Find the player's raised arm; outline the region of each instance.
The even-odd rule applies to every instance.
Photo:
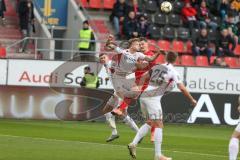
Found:
[[[137,62],[135,65],[137,69],[142,70],[147,68],[148,66],[149,68],[149,63],[145,63]]]
[[[185,86],[181,80],[180,76],[179,75],[175,69],[173,69],[172,75],[172,79],[177,85],[178,89],[182,92],[185,97],[187,97],[187,98],[194,107],[196,106],[197,102],[191,95],[190,93]],[[177,57],[178,57],[176,53],[172,52],[169,52],[166,57],[166,59],[167,63],[173,65],[176,61]]]
[[[144,60],[150,62],[152,62],[156,60],[160,54],[164,54],[165,56],[165,52],[159,49],[158,50],[154,52],[156,53],[152,56],[145,56]]]
[[[177,85],[179,90],[183,93],[184,96],[188,98],[188,99],[194,108],[196,106],[197,102],[191,95],[189,91],[187,89],[183,83],[180,83]]]

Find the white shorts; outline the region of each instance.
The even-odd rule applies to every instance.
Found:
[[[235,131],[239,132],[240,134],[240,124],[239,122],[235,129]]]
[[[163,118],[163,114],[161,104],[161,98],[162,96],[145,97],[144,95],[144,97],[140,97],[140,102],[141,108],[144,118],[152,120],[162,120]]]
[[[127,79],[126,77],[115,75],[113,75],[111,79],[112,79],[112,84],[116,93],[116,95],[117,95],[122,98],[122,99],[126,97],[129,98],[134,98],[136,97],[138,93],[134,91],[133,92],[134,87],[136,87],[135,79],[133,78]]]
[[[113,109],[117,108],[118,107],[121,100],[118,96],[114,93],[110,98],[107,103],[107,105],[109,105],[113,107]]]

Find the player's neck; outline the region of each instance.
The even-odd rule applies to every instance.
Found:
[[[136,52],[134,49],[130,48],[129,47],[129,51],[132,55],[133,54]]]

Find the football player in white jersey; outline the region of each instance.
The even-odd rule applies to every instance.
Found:
[[[110,76],[115,90],[114,94],[109,100],[103,110],[104,113],[108,122],[113,130],[112,129],[112,134],[107,140],[107,142],[111,141],[119,137],[117,133],[115,121],[115,117],[110,113],[109,112],[111,111],[115,108],[119,106],[120,99],[118,98],[124,99],[125,95],[131,98],[135,98],[140,92],[138,90],[138,86],[136,86],[135,81],[134,79],[126,79],[127,74],[133,73],[136,68],[136,67],[141,64],[137,64],[137,60],[139,59],[143,59],[147,61],[153,61],[157,58],[159,54],[157,54],[151,57],[148,57],[143,54],[139,52],[136,52],[140,49],[139,40],[137,39],[133,39],[129,41],[129,49],[125,50],[120,48],[116,46],[113,42],[109,43],[112,39],[112,36],[109,36],[109,39],[107,43],[106,48],[108,48],[108,52],[110,50],[112,51],[114,48],[117,53],[113,59],[111,64],[109,68]],[[130,126],[133,130],[138,131],[138,128],[133,119],[128,116],[126,112],[124,112],[126,113],[122,116],[125,123]],[[134,87],[135,91],[132,91]]]
[[[110,136],[106,141],[106,142],[110,142],[114,140],[119,138],[119,136],[116,125],[115,118],[115,114],[114,116],[111,112],[113,108],[118,106],[120,101],[121,101],[119,97],[115,94],[113,94],[108,101],[103,110],[104,114],[109,125],[112,130],[112,132]],[[139,128],[138,127],[134,121],[130,116],[126,115],[123,117],[121,117],[127,126],[128,125],[133,131],[137,132]],[[109,61],[107,56],[105,55],[101,55],[100,58],[100,63],[103,64],[106,70],[110,77],[110,61]]]
[[[237,158],[239,150],[239,146],[240,132],[240,124],[239,122],[233,133],[229,143],[229,160],[237,160]],[[238,110],[240,113],[240,97],[239,95],[238,104],[239,102]]]
[[[134,78],[130,79],[127,78],[127,76],[135,72],[135,71],[138,67],[144,65],[137,62],[140,60],[143,60],[147,62],[151,62],[155,60],[160,54],[160,52],[158,52],[154,55],[150,57],[151,56],[147,56],[140,52],[138,52],[140,49],[140,42],[138,38],[134,38],[134,39],[129,40],[129,49],[122,49],[118,47],[115,45],[109,44],[108,47],[110,47],[115,50],[114,54],[117,54],[112,58],[111,71],[111,76],[113,85],[117,95],[123,99],[124,99],[124,97],[132,98],[136,98],[139,94],[140,88],[136,85],[135,80]]]
[[[177,53],[169,52],[166,57],[167,63],[163,65],[156,65],[152,67],[152,68],[146,76],[150,77],[150,82],[148,86],[145,90],[140,97],[140,104],[143,110],[146,110],[145,116],[147,121],[139,130],[132,142],[128,146],[129,151],[132,158],[136,158],[136,148],[138,141],[144,137],[149,131],[151,127],[155,127],[154,141],[155,149],[155,160],[171,160],[171,158],[166,157],[162,155],[161,148],[162,141],[163,117],[162,107],[160,102],[162,97],[165,93],[170,91],[173,87],[171,86],[175,83],[180,90],[189,100],[192,105],[195,106],[197,102],[191,95],[181,81],[179,75],[173,66],[177,58]]]

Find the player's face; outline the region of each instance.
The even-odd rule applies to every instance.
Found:
[[[138,52],[136,51],[140,51],[140,43],[137,41],[136,41],[132,43],[131,47],[134,51]]]
[[[144,41],[141,41],[140,44],[140,48],[141,52],[147,52],[149,47],[148,43]]]
[[[107,63],[108,61],[108,57],[106,55],[102,55],[101,57],[100,55],[100,63],[103,64]]]

